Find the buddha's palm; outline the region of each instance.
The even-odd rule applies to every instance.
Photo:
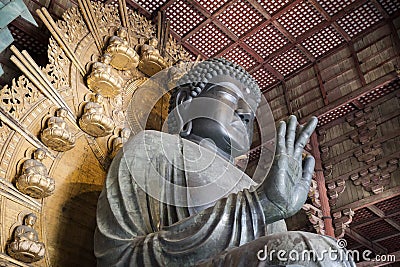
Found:
[[[309,155],[303,160],[302,156],[303,150],[316,126],[318,120],[313,116],[305,126],[297,126],[297,118],[293,115],[289,117],[287,126],[285,122],[280,122],[277,137],[277,145],[273,164],[266,178],[257,190],[259,191],[264,199],[263,203],[265,206],[267,221],[271,222],[291,216],[300,210],[307,197],[314,168],[315,162],[313,157]]]

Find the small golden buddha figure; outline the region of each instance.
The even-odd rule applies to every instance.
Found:
[[[29,159],[24,162],[22,166],[22,171],[20,176],[16,180],[16,186],[21,192],[30,196],[34,198],[43,198],[49,196],[53,194],[55,189],[55,182],[53,178],[49,177],[48,172],[46,166],[42,162],[43,159],[46,158],[46,152],[42,149],[38,148],[34,153],[33,159]]]
[[[110,62],[110,65],[119,70],[125,70],[132,69],[137,67],[139,62],[139,57],[134,48],[130,47],[127,38],[128,33],[126,27],[120,27],[117,32],[117,35],[110,38],[108,48],[107,46],[106,52],[110,54],[112,58]]]
[[[81,129],[90,135],[96,137],[100,137],[109,135],[114,129],[114,124],[111,118],[110,118],[104,114],[103,100],[103,96],[99,94],[95,94],[89,102],[85,104],[83,114],[79,121],[79,126],[80,124]]]
[[[26,263],[30,263],[35,262],[40,260],[44,257],[45,253],[45,247],[44,243],[38,241],[38,233],[34,230],[33,226],[36,222],[37,218],[35,214],[31,213],[25,216],[24,225],[17,226],[14,232],[14,237],[13,241],[9,244],[8,249],[8,254],[12,257],[16,259]]]
[[[115,138],[112,142],[112,147],[111,158],[114,158],[115,156],[118,152],[123,146],[126,143],[130,136],[131,132],[129,128],[124,128],[122,129],[121,130],[119,136]]]
[[[117,72],[113,70],[112,66],[110,64],[113,57],[108,53],[104,53],[100,62],[95,62],[92,66],[92,71],[87,79],[87,85],[90,89],[96,93],[99,93],[107,97],[115,96],[119,94],[123,84],[123,80],[122,79]]]
[[[67,116],[67,110],[63,108],[57,109],[56,115],[50,118],[47,123],[47,127],[43,130],[41,135],[41,139],[46,146],[56,151],[63,152],[72,149],[75,145],[75,138],[69,130],[65,120]]]
[[[185,73],[187,73],[188,69],[187,70],[188,63],[180,59],[178,61],[174,63],[172,67],[168,69],[168,74],[169,80],[167,86],[170,90],[176,87],[176,83],[180,80]]]
[[[158,44],[157,38],[153,38],[149,40],[147,44],[142,45],[141,50],[141,55],[140,59],[139,66],[138,65],[139,70],[146,74],[146,75],[151,76],[155,74],[168,66],[166,62],[162,56],[160,54],[159,50],[156,48]]]

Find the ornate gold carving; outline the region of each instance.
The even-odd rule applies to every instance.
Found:
[[[2,104],[3,109],[12,114],[15,119],[19,119],[38,99],[42,95],[38,89],[23,75],[22,75],[17,78],[17,80],[13,79],[11,86],[7,85],[3,87],[0,91],[0,101]]]
[[[45,246],[43,242],[39,242],[37,232],[33,228],[33,226],[36,222],[37,218],[35,214],[31,213],[25,217],[25,224],[17,227],[14,232],[14,238],[8,247],[8,254],[12,257],[23,262],[30,263],[35,262],[40,260],[44,257],[45,253]]]
[[[110,60],[110,65],[119,70],[125,70],[132,69],[137,67],[139,62],[139,57],[135,50],[131,47],[129,45],[127,38],[127,31],[125,27],[120,27],[117,32],[117,35],[110,38],[109,43],[106,50],[112,57],[111,62]]]
[[[86,72],[82,64],[77,58],[70,46],[66,43],[63,37],[61,30],[58,26],[54,21],[49,13],[46,8],[42,7],[41,9],[36,10],[36,11],[38,15],[45,25],[49,30],[52,35],[66,54],[83,76],[87,73]]]
[[[112,132],[114,128],[114,124],[112,120],[104,114],[103,99],[102,95],[96,94],[84,107],[84,112],[82,116],[79,121],[79,124],[82,130],[91,135],[95,137],[107,136]]]
[[[101,36],[99,32],[99,28],[97,22],[97,18],[94,14],[92,5],[90,0],[78,0],[78,4],[80,8],[81,14],[82,14],[87,26],[92,34],[93,37],[97,47],[100,52],[102,51],[103,45]]]
[[[146,75],[151,76],[155,74],[168,66],[166,62],[162,56],[160,54],[159,50],[156,48],[158,44],[158,42],[156,38],[151,38],[148,42],[148,44],[146,44],[142,45],[141,50],[141,58],[139,64],[139,70],[146,74]]]
[[[49,81],[53,84],[55,88],[70,87],[68,80],[66,71],[59,66],[69,66],[69,61],[64,52],[58,45],[53,38],[49,38],[49,44],[48,55],[49,63],[42,71],[47,74]]]
[[[167,61],[170,65],[174,64],[180,60],[186,61],[190,61],[190,56],[188,52],[186,50],[182,49],[175,39],[172,38],[170,35],[165,49],[167,57]]]
[[[41,137],[42,142],[47,146],[53,150],[63,152],[72,149],[75,145],[75,138],[71,132],[70,132],[65,120],[67,114],[67,110],[63,108],[57,109],[56,115],[48,119],[47,126],[42,132]]]
[[[94,177],[88,177],[84,186],[73,187],[75,191],[61,190],[45,201],[43,207],[40,201],[20,192],[10,181],[17,179],[15,164],[28,147],[44,147],[40,139],[51,148],[57,151],[77,145],[72,156],[81,156],[84,152],[92,157],[92,150],[104,170],[108,169],[110,157],[123,143],[123,134],[116,130],[111,130],[116,134],[111,138],[97,138],[87,135],[75,142],[75,131],[69,122],[62,117],[55,116],[42,125],[51,105],[66,107],[65,102],[71,108],[69,115],[82,115],[81,103],[84,96],[89,93],[82,76],[90,73],[90,67],[103,55],[99,51],[78,7],[73,7],[64,13],[61,20],[54,22],[45,10],[39,11],[54,37],[50,37],[48,50],[49,64],[35,75],[35,71],[27,69],[39,81],[33,84],[28,76],[20,76],[10,85],[0,89],[0,100],[2,108],[19,124],[11,124],[2,120],[0,128],[0,196],[8,200],[2,202],[5,209],[18,210],[21,206],[36,212],[40,212],[46,217],[48,224],[55,224],[53,229],[41,224],[40,232],[47,238],[42,242],[51,242],[53,249],[48,251],[49,259],[38,263],[42,266],[51,266],[55,262],[68,261],[67,256],[58,252],[64,250],[64,243],[55,241],[63,241],[65,237],[54,229],[61,229],[59,225],[67,220],[68,215],[57,205],[61,205],[62,200],[75,201],[73,194],[92,190],[102,183],[103,173]],[[121,71],[111,68],[112,72],[122,77],[122,85],[117,89],[122,91],[117,95],[104,101],[104,116],[111,119],[119,130],[127,126],[127,119],[124,115],[133,94],[137,87],[147,80],[146,75],[136,68]],[[151,21],[133,10],[126,10],[125,19],[122,25],[127,29],[129,46],[136,50],[155,35],[155,28]],[[92,15],[98,26],[98,32],[101,42],[110,38],[121,24],[117,5],[92,2]],[[78,167],[72,172],[74,166],[70,166],[66,175],[64,160],[70,161],[72,154],[67,153],[57,156],[49,173],[69,179],[56,180],[58,188],[70,188],[71,182],[79,184],[88,169],[92,175],[101,171],[96,163],[83,170]],[[180,59],[189,60],[188,54],[169,36],[169,40],[162,54],[166,65],[170,66]],[[143,102],[133,106],[132,113],[140,118]],[[83,242],[72,249],[72,254],[80,253],[87,244]],[[37,86],[44,86],[52,97],[45,96]],[[10,221],[11,212],[3,214],[5,222]],[[17,265],[24,266],[22,262],[9,258],[15,261]],[[77,207],[76,213],[82,212],[83,208]],[[92,230],[83,231],[82,237],[88,232]],[[152,88],[145,94],[152,94]],[[90,265],[85,259],[83,265]],[[141,129],[139,124],[134,130]],[[26,63],[20,67],[29,67]],[[44,159],[45,166],[50,167]],[[57,161],[62,157],[61,163]],[[21,248],[20,244],[15,248]],[[38,223],[35,228],[39,229]]]
[[[49,196],[53,194],[55,189],[55,183],[54,179],[48,176],[48,172],[46,166],[41,162],[46,156],[46,152],[42,149],[37,149],[34,153],[33,159],[29,159],[24,162],[22,166],[22,171],[20,176],[16,180],[16,186],[18,190],[34,198],[43,198]]]
[[[28,208],[32,210],[40,211],[41,209],[41,204],[16,189],[14,185],[7,181],[2,178],[0,178],[0,195],[3,196],[8,199],[12,200],[12,201]]]
[[[107,97],[111,97],[119,94],[122,87],[123,81],[121,77],[117,73],[112,70],[112,66],[110,64],[112,58],[110,54],[104,53],[100,62],[95,62],[92,67],[92,73],[88,76],[87,81],[88,86],[93,92],[101,94]]]

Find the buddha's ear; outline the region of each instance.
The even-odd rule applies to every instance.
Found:
[[[192,128],[192,121],[189,121],[184,124],[184,117],[182,113],[180,112],[184,110],[184,102],[189,101],[193,98],[190,95],[190,89],[187,87],[182,87],[177,94],[175,101],[175,110],[178,124],[179,132],[180,136],[184,137],[190,135]]]

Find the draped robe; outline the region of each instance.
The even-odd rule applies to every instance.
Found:
[[[235,266],[253,265],[258,262],[257,251],[276,237],[278,241],[273,247],[286,247],[295,246],[299,249],[310,248],[308,238],[325,239],[323,247],[334,247],[334,242],[330,238],[308,233],[293,232],[277,233],[287,230],[284,221],[267,222],[265,203],[252,187],[256,185],[248,176],[231,164],[211,151],[194,143],[176,136],[154,131],[145,131],[130,139],[121,151],[115,157],[110,167],[104,188],[99,198],[97,210],[97,228],[95,234],[95,253],[99,266],[192,266],[201,264],[205,266]],[[244,244],[253,244],[253,249],[258,249],[246,255],[247,259],[243,262],[245,250],[240,250]],[[236,257],[240,257],[235,262],[224,265]],[[337,264],[329,266],[354,266]],[[228,254],[230,250],[235,251],[233,255]],[[319,264],[306,266],[324,266]],[[274,263],[279,264],[275,259]]]

